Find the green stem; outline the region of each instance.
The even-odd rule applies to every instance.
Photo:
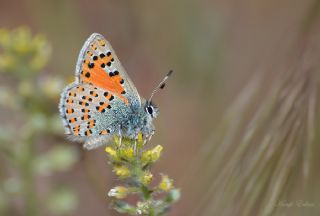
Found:
[[[25,215],[28,216],[36,216],[38,215],[37,206],[37,198],[36,189],[35,176],[33,168],[34,146],[34,143],[32,138],[29,138],[24,144],[23,142],[24,149],[24,153],[22,162],[21,167],[21,173],[24,184],[23,197],[25,205]]]

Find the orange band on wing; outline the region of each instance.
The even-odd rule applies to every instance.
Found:
[[[82,79],[84,83],[90,83],[105,90],[110,91],[116,95],[123,101],[128,105],[128,100],[122,95],[125,91],[123,87],[120,82],[122,79],[119,74],[111,75],[107,74],[107,72],[102,68],[106,67],[106,61],[111,61],[109,60],[113,58],[110,55],[109,57],[105,57],[105,59],[98,59],[90,64],[90,60],[86,60],[83,64],[81,75]]]

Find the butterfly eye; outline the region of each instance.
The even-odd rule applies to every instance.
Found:
[[[151,106],[147,106],[146,110],[151,116],[153,113],[153,107]]]
[[[149,114],[152,118],[156,118],[158,114],[159,110],[151,101],[148,101],[146,105],[145,106],[145,112]]]

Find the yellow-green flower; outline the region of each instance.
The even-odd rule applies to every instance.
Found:
[[[0,28],[0,45],[4,47],[8,44],[10,43],[10,34],[8,30],[3,28]]]
[[[143,142],[143,136],[141,132],[140,134],[139,132],[137,141],[139,142]]]
[[[108,194],[109,197],[114,197],[118,199],[122,199],[126,197],[127,196],[129,191],[128,188],[122,186],[118,186],[114,188],[109,191]]]
[[[12,31],[9,31],[4,29],[0,29],[0,48],[5,51],[0,54],[0,68],[2,72],[12,72],[22,78],[29,77],[34,74],[41,71],[44,68],[48,61],[51,53],[51,46],[43,35],[39,34],[33,36],[29,28],[25,27],[20,27]]]
[[[119,153],[120,158],[123,158],[127,160],[130,160],[134,158],[134,150],[131,146],[130,148],[124,148],[120,150],[120,155]]]
[[[117,153],[113,148],[108,146],[108,147],[105,148],[105,150],[109,155],[111,157],[114,159],[117,158]]]
[[[40,85],[41,87],[42,92],[48,97],[56,100],[60,98],[59,97],[61,92],[61,90],[65,84],[63,80],[58,77],[46,77],[48,78],[44,78]]]
[[[9,54],[10,53],[7,53],[0,55],[0,69],[6,70],[10,70],[14,69],[14,68],[16,64],[16,60],[13,55]]]
[[[137,202],[137,206],[136,213],[140,215],[143,214],[148,214],[149,211],[148,210],[150,207],[150,202],[146,201],[144,202]]]
[[[151,150],[146,151],[142,153],[141,158],[141,162],[144,164],[152,163],[158,160],[160,156],[163,149],[164,148],[160,145],[158,145]]]
[[[114,171],[119,178],[126,178],[130,176],[130,171],[127,167],[123,166],[116,166],[115,168],[114,166]]]
[[[125,183],[126,187],[120,186],[115,187],[109,191],[108,195],[113,198],[113,205],[116,210],[121,213],[131,215],[161,215],[158,213],[163,213],[175,202],[179,199],[180,195],[179,191],[173,187],[173,182],[167,175],[163,175],[160,183],[156,186],[152,185],[153,177],[149,165],[155,162],[160,158],[163,147],[159,145],[149,150],[144,149],[145,141],[141,133],[139,133],[137,139],[131,139],[124,137],[114,136],[113,142],[108,145],[105,150],[107,152],[109,161],[113,168],[113,172],[117,175],[117,178]],[[140,200],[133,204],[133,201],[124,199],[132,194],[135,197],[140,197]],[[157,194],[162,194],[165,196],[157,196]]]
[[[146,171],[148,172],[145,172],[145,174],[141,176],[140,180],[143,185],[145,185],[145,186],[150,184],[152,180],[153,176],[150,172]]]
[[[162,177],[161,181],[158,186],[159,189],[164,191],[167,192],[173,188],[173,180],[171,179],[166,175],[162,175]]]
[[[20,55],[27,55],[32,52],[34,51],[34,49],[32,41],[32,37],[30,29],[24,26],[23,26],[14,30],[11,34],[11,47],[14,52]]]

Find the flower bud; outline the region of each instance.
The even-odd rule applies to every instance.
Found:
[[[122,199],[126,197],[128,194],[128,189],[126,187],[120,186],[116,186],[118,187],[113,188],[108,192],[108,196],[110,197],[114,197],[118,199]]]

